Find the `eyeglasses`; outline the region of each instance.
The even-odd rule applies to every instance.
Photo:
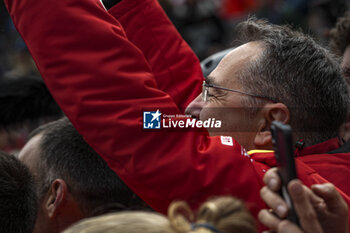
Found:
[[[208,97],[209,93],[209,88],[214,88],[237,93],[249,96],[266,100],[270,101],[274,103],[275,103],[279,102],[275,100],[274,99],[266,96],[258,95],[248,93],[237,90],[230,89],[207,83],[206,81],[203,81],[202,90],[202,97],[204,102],[207,102]]]

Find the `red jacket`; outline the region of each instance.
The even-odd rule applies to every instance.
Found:
[[[265,206],[259,195],[264,172],[275,164],[272,152],[253,151],[248,152],[232,139],[232,146],[222,142],[222,137],[209,137],[206,131],[188,131],[142,130],[142,114],[144,109],[163,110],[170,114],[179,114],[185,105],[199,93],[202,78],[197,59],[175,30],[159,7],[155,0],[133,0],[125,1],[110,11],[124,26],[125,30],[115,18],[106,13],[98,0],[62,0],[58,1],[36,0],[5,0],[10,13],[18,30],[27,44],[42,75],[57,102],[84,138],[107,162],[112,169],[140,196],[155,209],[165,213],[168,205],[173,199],[185,199],[194,207],[210,196],[230,194],[243,199],[247,202],[254,215]],[[340,176],[348,176],[350,172],[348,159],[343,155],[327,155],[323,153],[338,147],[333,140],[306,150],[308,155],[297,157],[296,162],[300,179],[308,185],[330,181],[336,183],[340,189],[349,194],[348,185],[340,181]],[[341,175],[328,174],[330,166],[337,170],[337,162],[341,159],[344,163]],[[348,204],[350,198],[342,193]]]

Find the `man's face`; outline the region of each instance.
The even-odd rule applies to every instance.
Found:
[[[25,164],[29,169],[30,171],[34,176],[36,180],[37,181],[39,169],[38,166],[40,151],[40,147],[39,147],[42,136],[39,134],[29,140],[20,152],[19,155],[19,160]],[[46,224],[49,221],[44,217],[46,216],[43,211],[43,205],[42,200],[39,200],[39,206],[37,218],[35,225],[35,227],[33,233],[39,233],[50,232],[50,230]]]
[[[342,67],[344,77],[349,87],[350,85],[350,46],[348,46],[345,51],[343,55],[342,63],[341,64],[341,69]]]
[[[345,51],[343,55],[342,64],[341,62],[341,67],[343,71],[343,75],[348,86],[349,92],[350,94],[350,46],[348,46]],[[350,116],[349,112],[350,110],[349,108],[347,119],[345,124],[343,125],[342,130],[344,130],[344,135],[343,137],[345,141],[348,141],[350,138]]]
[[[247,149],[253,148],[254,137],[258,131],[257,122],[257,118],[252,118],[242,106],[242,98],[252,98],[254,97],[243,96],[243,94],[213,88],[209,88],[210,95],[205,103],[203,100],[201,94],[188,106],[186,113],[190,114],[194,117],[201,120],[205,120],[209,118],[214,118],[222,121],[222,127],[220,131],[209,130],[210,136],[222,135],[231,136]],[[262,50],[258,42],[250,42],[235,49],[226,56],[222,60],[214,71],[207,77],[207,82],[218,86],[241,91],[244,91],[239,81],[238,76],[241,71],[252,61],[257,58]]]
[[[19,154],[19,160],[25,164],[29,169],[34,176],[37,177],[38,175],[38,165],[37,167],[40,151],[39,146],[41,139],[41,135],[39,134],[30,139],[22,149]]]
[[[72,224],[80,220],[84,217],[75,199],[70,192],[62,190],[67,190],[65,182],[61,179],[57,179],[52,182],[50,188],[43,196],[39,197],[39,207],[36,221],[33,233],[59,233]],[[23,162],[29,169],[33,175],[38,185],[43,185],[42,178],[38,175],[41,173],[39,164],[41,151],[40,144],[43,136],[39,134],[29,140],[20,152],[19,155],[19,160]]]

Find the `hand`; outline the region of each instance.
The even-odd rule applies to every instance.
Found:
[[[281,186],[281,182],[276,169],[274,168],[269,170],[264,177],[264,183],[267,185],[261,189],[261,196],[270,208],[271,207],[276,215],[266,210],[260,211],[259,216],[260,221],[271,229],[278,232],[299,233],[307,232],[308,233],[348,233],[348,208],[345,202],[332,184],[313,185],[311,190],[302,184],[299,180],[294,180],[289,183],[288,188],[291,197],[294,203],[294,207],[299,219],[303,230],[294,224],[287,220],[281,220],[281,218],[286,218],[288,211],[288,206],[284,201],[277,193]]]

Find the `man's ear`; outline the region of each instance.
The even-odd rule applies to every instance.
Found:
[[[67,196],[67,186],[64,180],[60,179],[57,179],[52,182],[48,191],[46,200],[45,201],[45,208],[47,212],[48,217],[50,218],[54,218],[63,206],[65,200]]]
[[[281,103],[274,103],[273,104],[269,104],[265,105],[267,106],[265,110],[266,110],[266,117],[269,123],[270,126],[271,124],[271,122],[275,120],[278,121],[283,122],[281,123],[288,124],[290,121],[290,113],[288,108],[285,104]]]
[[[254,139],[255,148],[268,149],[272,148],[272,136],[270,130],[270,126],[272,122],[274,120],[282,122],[286,124],[289,123],[290,119],[290,114],[289,110],[286,105],[285,105],[281,103],[268,103],[270,104],[266,104],[262,110],[261,115],[259,127],[259,131],[256,135]]]

